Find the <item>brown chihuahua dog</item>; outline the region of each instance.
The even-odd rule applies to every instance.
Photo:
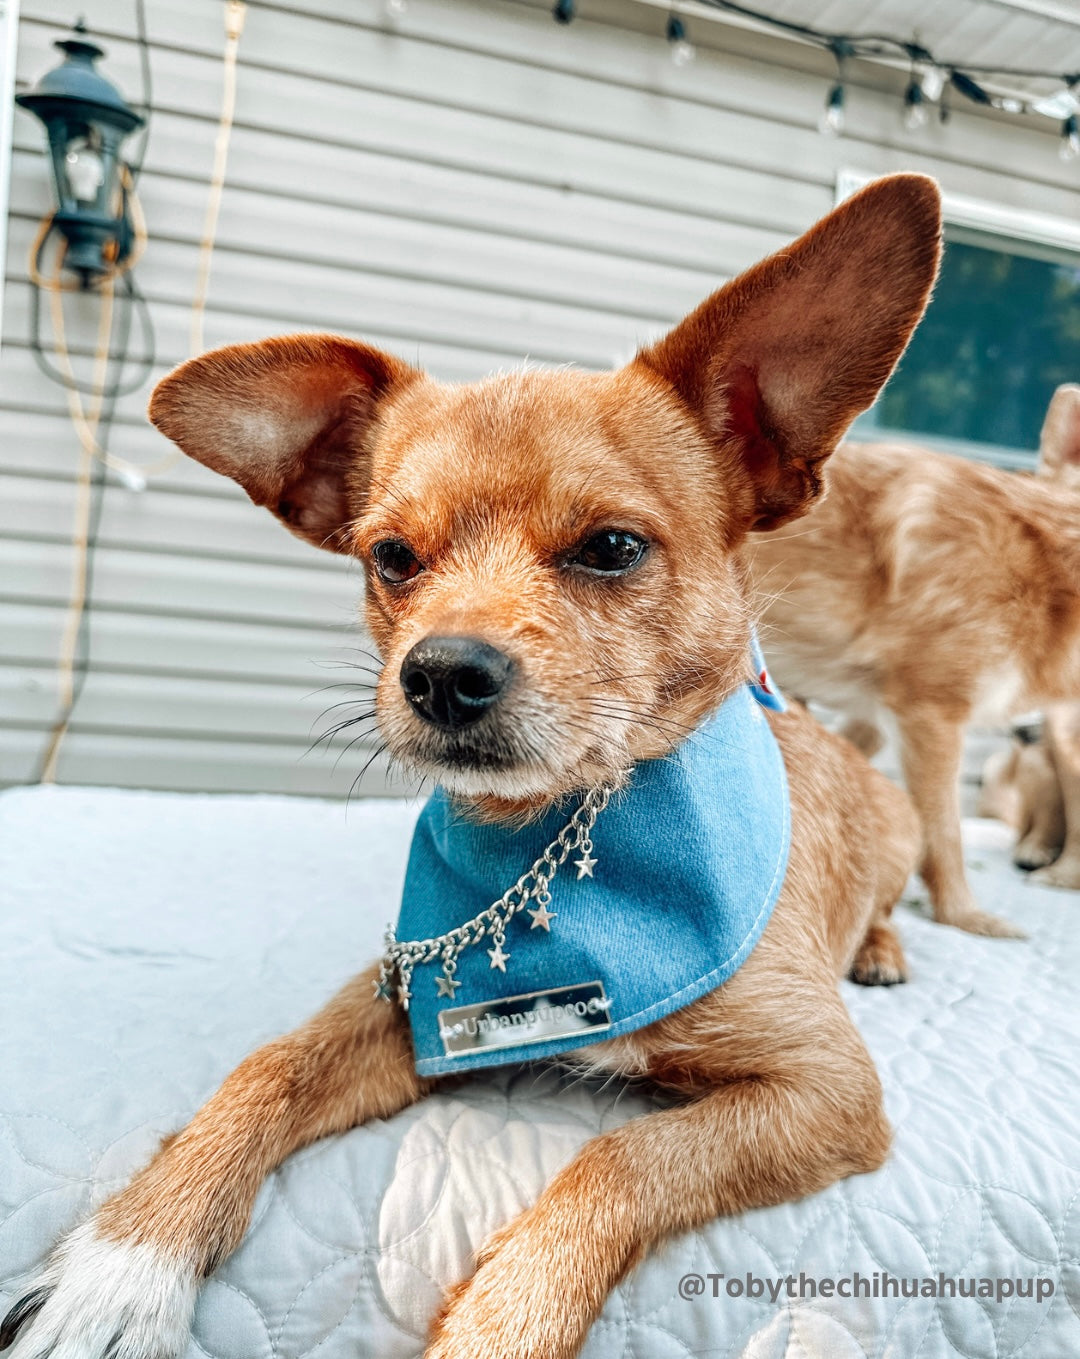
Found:
[[[765,643],[779,683],[803,698],[839,709],[851,719],[844,732],[870,756],[882,742],[876,723],[885,714],[895,719],[905,780],[924,827],[922,871],[937,921],[987,936],[1021,936],[1017,926],[978,908],[964,872],[958,787],[965,727],[971,722],[999,723],[1035,706],[1080,695],[1080,500],[1066,436],[1071,389],[1064,389],[1043,426],[1041,476],[1031,477],[913,446],[845,444],[829,464],[830,494],[803,524],[752,538],[747,557],[760,593]],[[1068,750],[1067,724],[1062,728],[1063,750]]]
[[[385,662],[376,696],[381,732],[399,761],[433,776],[484,819],[525,821],[567,794],[617,779],[626,765],[663,756],[747,679],[751,618],[741,547],[747,535],[801,516],[822,492],[823,462],[887,378],[924,309],[939,261],[940,199],[932,180],[901,174],[872,184],[786,249],[719,290],[666,337],[617,373],[515,372],[465,386],[442,386],[400,361],[343,337],[301,335],[220,350],[184,364],[155,391],[150,418],[190,455],[229,476],[303,538],[366,563],[368,623]],[[589,1067],[651,1078],[686,1098],[595,1138],[556,1176],[534,1205],[487,1242],[433,1324],[427,1359],[571,1359],[611,1289],[650,1246],[717,1216],[796,1198],[883,1163],[890,1141],[877,1074],[836,987],[845,973],[869,984],[904,980],[904,956],[888,917],[916,860],[918,825],[904,794],[800,709],[767,715],[787,769],[792,830],[786,878],[764,935],[729,982],[662,1020],[591,1048]],[[198,1282],[241,1241],[260,1181],[285,1157],[311,1140],[398,1112],[437,1085],[418,1076],[402,1010],[373,996],[374,969],[356,979],[305,1027],[253,1054],[135,1180],[64,1240],[0,1330],[17,1359],[165,1359],[183,1350]],[[432,636],[480,643],[507,661],[485,686],[461,682],[454,702],[483,699],[480,718],[465,724],[418,713],[402,661]]]

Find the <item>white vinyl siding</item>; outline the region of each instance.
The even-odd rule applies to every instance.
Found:
[[[0,0],[0,258],[4,257],[6,246],[9,182],[11,159],[11,140],[14,110],[15,64],[18,29],[18,0]],[[4,278],[0,275],[0,343],[2,338]]]
[[[1054,126],[989,117],[957,107],[949,125],[908,134],[900,123],[898,81],[856,67],[848,102],[849,136],[830,140],[816,131],[829,73],[819,57],[789,43],[698,21],[698,61],[677,70],[667,57],[662,13],[624,0],[588,0],[575,24],[556,26],[547,0],[410,0],[405,15],[389,19],[382,0],[298,0],[250,6],[240,49],[239,94],[205,330],[207,346],[299,329],[339,329],[384,346],[450,380],[530,361],[603,367],[622,361],[731,274],[784,243],[833,205],[837,170],[926,169],[953,193],[1073,218],[1080,207],[1080,173],[1057,160]],[[293,540],[228,482],[185,460],[138,494],[109,478],[94,575],[91,672],[58,764],[61,781],[345,795],[366,756],[306,755],[313,720],[342,694],[311,691],[349,679],[347,647],[367,645],[355,624],[361,580],[356,566]],[[26,249],[50,201],[41,127],[21,111],[15,119],[0,398],[0,784],[32,778],[58,701],[55,666],[70,585],[76,443],[63,392],[38,373],[27,345]],[[151,242],[136,272],[154,310],[160,375],[184,356],[220,94],[223,5],[218,0],[147,0],[156,102],[142,191]],[[87,0],[86,20],[109,53],[102,69],[136,102],[141,88],[131,0]],[[73,12],[57,0],[22,0],[18,65],[20,89],[47,69]],[[143,417],[148,389],[121,402],[110,445],[117,454],[148,464],[169,450]],[[77,354],[92,354],[97,310],[91,299],[69,298],[70,338]],[[384,787],[377,763],[360,791]]]

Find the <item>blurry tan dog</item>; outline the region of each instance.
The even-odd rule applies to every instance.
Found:
[[[518,371],[469,385],[443,386],[400,361],[345,337],[301,335],[209,353],[182,366],[156,390],[151,417],[191,455],[233,478],[303,538],[360,560],[368,572],[366,619],[385,663],[375,695],[380,729],[394,756],[437,777],[479,815],[519,820],[571,791],[615,778],[626,763],[659,757],[748,678],[751,612],[741,548],[748,533],[800,517],[821,492],[822,465],[855,415],[875,398],[921,315],[937,269],[941,210],[932,180],[899,175],[866,188],[790,247],[718,291],[663,339],[616,373]],[[769,717],[789,774],[792,830],[788,874],[766,931],[740,970],[717,990],[648,1027],[584,1050],[586,1067],[655,1080],[684,1098],[589,1141],[526,1211],[482,1247],[471,1276],[454,1286],[429,1340],[428,1359],[571,1359],[615,1284],[652,1245],[714,1217],[801,1196],[882,1164],[890,1139],[877,1073],[836,987],[845,972],[869,984],[903,980],[904,956],[888,916],[915,862],[919,831],[906,795],[797,706]],[[170,1359],[184,1348],[197,1284],[241,1241],[260,1182],[288,1154],[312,1140],[406,1108],[437,1085],[416,1075],[407,1019],[372,993],[377,966],[350,983],[311,1023],[251,1056],[134,1181],[67,1237],[0,1328],[0,1348],[14,1343],[13,1359]],[[486,688],[485,715],[461,731],[422,721],[404,690],[403,659],[420,640],[442,635],[476,640],[513,663],[503,687]]]
[[[997,816],[1019,832],[1013,861],[1023,869],[1034,870],[1032,879],[1046,885],[1080,890],[1080,703],[1059,702],[1046,705],[1036,739],[1024,734],[1006,751],[990,757],[984,770],[978,810],[981,815]],[[1050,404],[1041,435],[1038,474],[1062,489],[1080,492],[1080,386],[1071,384],[1058,387]]]
[[[762,640],[779,683],[794,693],[848,714],[846,733],[869,754],[880,744],[879,719],[890,713],[898,729],[905,780],[923,824],[922,869],[937,920],[977,933],[1015,937],[1016,927],[978,909],[966,879],[962,857],[958,789],[963,734],[969,721],[1002,722],[1018,712],[1080,693],[1080,495],[1070,488],[1075,448],[1052,435],[1043,458],[1056,469],[1054,479],[1027,477],[917,447],[844,444],[829,463],[829,494],[804,522],[752,539],[752,573],[764,620]],[[1051,431],[1063,424],[1067,397],[1046,422]]]

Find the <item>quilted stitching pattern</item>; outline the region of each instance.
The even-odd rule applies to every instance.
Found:
[[[982,901],[1018,919],[1033,935],[1028,944],[976,939],[934,926],[913,909],[900,912],[914,980],[891,990],[845,987],[845,996],[880,1068],[897,1137],[893,1157],[879,1173],[854,1178],[806,1201],[716,1222],[652,1255],[612,1296],[586,1345],[585,1359],[682,1359],[689,1354],[771,1359],[873,1356],[1057,1359],[1080,1354],[1080,1117],[1075,1068],[1080,1011],[1074,1000],[1080,955],[1075,898],[1025,886],[1008,867],[1004,829],[968,823],[969,868]],[[0,908],[6,951],[0,1012],[0,1302],[11,1302],[54,1239],[147,1158],[160,1135],[179,1126],[247,1049],[301,1020],[373,953],[395,905],[415,809],[392,803],[366,803],[344,817],[340,805],[279,798],[203,798],[91,790],[30,790],[0,796]],[[399,1116],[301,1151],[264,1185],[245,1244],[203,1289],[187,1359],[404,1359],[421,1354],[424,1329],[442,1286],[459,1276],[478,1241],[525,1204],[589,1136],[651,1107],[647,1091],[578,1081],[546,1068],[520,1068],[468,1083]],[[810,1275],[1051,1275],[1059,1285],[1050,1300],[814,1299],[678,1298],[677,1279],[687,1273]]]

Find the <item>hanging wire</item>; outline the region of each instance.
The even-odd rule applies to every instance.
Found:
[[[147,468],[110,453],[108,445],[119,399],[141,387],[156,361],[153,326],[146,298],[138,287],[133,268],[145,250],[148,232],[136,189],[145,159],[152,115],[152,82],[144,0],[135,0],[143,79],[141,110],[146,120],[144,134],[130,165],[121,170],[122,215],[131,217],[135,238],[130,256],[107,275],[97,290],[103,302],[91,381],[77,379],[66,339],[62,294],[79,289],[62,281],[64,244],[60,244],[52,274],[43,274],[43,263],[55,225],[51,216],[43,221],[31,247],[28,270],[31,293],[31,349],[44,372],[66,389],[71,418],[80,442],[81,457],[76,480],[76,515],[72,538],[74,553],[72,587],[58,662],[59,711],[41,758],[39,780],[46,783],[55,780],[60,751],[90,670],[93,577],[107,482],[106,469],[115,471],[129,487],[143,489],[149,476],[160,474],[183,458],[177,449]],[[223,97],[206,220],[200,248],[199,280],[192,306],[192,353],[202,348],[202,327],[235,106],[238,45],[246,11],[244,0],[225,0],[226,41]],[[48,361],[40,338],[42,290],[49,296],[55,366]],[[139,358],[130,357],[132,323],[137,315],[144,343]],[[113,349],[111,336],[116,316],[117,343]],[[117,284],[122,290],[119,307],[114,306]],[[124,376],[133,361],[137,369]]]
[[[75,290],[61,278],[66,242],[59,246],[52,274],[42,275],[43,261],[55,228],[54,213],[42,221],[30,251],[27,274],[30,290],[30,349],[40,370],[66,390],[70,415],[79,439],[80,457],[75,483],[76,505],[72,539],[72,584],[57,663],[59,709],[40,759],[39,782],[55,781],[59,752],[88,677],[91,649],[91,607],[96,554],[104,506],[107,466],[136,485],[129,463],[107,452],[118,400],[142,385],[156,361],[152,318],[133,271],[147,244],[146,225],[136,189],[149,141],[152,107],[152,82],[144,0],[134,0],[142,76],[141,109],[145,120],[142,138],[130,165],[122,167],[120,216],[133,222],[134,238],[130,255],[104,278],[98,290],[101,306],[91,382],[77,379],[65,338],[63,293]],[[41,291],[48,292],[57,366],[48,360],[41,339]],[[132,321],[137,312],[144,341],[134,374],[127,377]],[[111,341],[116,311],[119,315],[115,349]],[[122,289],[121,307],[115,308],[117,281]]]
[[[152,71],[144,0],[134,0],[142,88],[138,108],[145,121],[137,149],[130,163],[122,168],[120,213],[125,218],[130,214],[135,234],[132,252],[113,274],[125,274],[124,299],[126,311],[137,311],[142,338],[141,354],[133,360],[128,353],[131,327],[130,316],[119,329],[126,337],[122,351],[117,351],[114,369],[116,376],[100,398],[110,401],[137,391],[143,384],[156,363],[156,340],[150,308],[131,271],[144,251],[147,237],[145,220],[136,188],[144,163],[150,136],[153,95]],[[28,270],[30,297],[28,345],[36,365],[50,380],[82,395],[95,396],[91,386],[79,381],[73,371],[58,367],[50,361],[41,338],[41,290],[46,287],[41,274],[41,264],[53,228],[53,214],[42,222],[31,250]],[[78,291],[77,285],[60,284],[64,291]],[[132,362],[136,371],[125,378],[125,372]],[[131,475],[133,465],[127,464],[127,474]]]
[[[962,77],[967,73],[989,74],[1020,79],[1044,79],[1068,85],[1080,81],[1080,73],[1003,65],[956,62],[937,57],[921,43],[892,34],[831,32],[811,25],[783,19],[734,0],[696,0],[705,7],[729,12],[781,31],[823,48],[830,49],[838,42],[849,45],[854,56],[880,56],[889,53],[934,65]],[[980,103],[984,94],[976,82],[970,81],[974,89],[972,96]]]
[[[76,483],[76,507],[73,534],[72,587],[57,665],[60,712],[51,729],[41,763],[39,782],[54,782],[60,747],[85,683],[89,659],[89,603],[95,553],[104,497],[104,462],[99,437],[105,403],[109,402],[109,416],[104,438],[109,434],[116,401],[115,384],[108,383],[116,274],[105,278],[99,291],[101,305],[90,402],[85,406],[73,382],[67,385],[69,411],[80,442],[80,460]],[[63,341],[62,270],[66,244],[58,250],[53,278],[43,280],[49,294],[60,359],[74,378],[70,357]],[[129,309],[125,325],[131,324]],[[115,394],[106,398],[110,386]]]
[[[76,393],[112,401],[139,390],[157,362],[155,335],[148,302],[138,285],[132,269],[144,252],[147,238],[145,218],[134,186],[141,171],[149,135],[148,130],[131,165],[122,169],[123,211],[130,211],[135,233],[133,252],[111,275],[123,279],[122,301],[127,311],[134,310],[142,337],[142,352],[134,359],[130,354],[131,317],[126,316],[123,325],[124,345],[114,369],[116,376],[103,393],[77,378],[69,362],[58,366],[51,361],[41,338],[41,292],[43,288],[79,292],[78,284],[46,284],[41,273],[41,262],[53,229],[52,217],[43,220],[32,246],[28,270],[31,290],[29,345],[37,366],[51,380]],[[223,60],[223,92],[196,283],[191,312],[190,353],[197,354],[203,350],[203,324],[236,102],[238,50],[247,10],[245,0],[225,0],[226,43]],[[174,449],[151,465],[141,465],[112,454],[95,441],[95,455],[130,486],[142,488],[150,477],[160,475],[182,461],[183,453]],[[140,51],[145,52],[142,107],[149,130],[152,92],[148,44],[143,0],[136,0]],[[66,348],[62,312],[53,310],[54,347]]]
[[[125,341],[123,352],[113,356],[123,360],[115,365],[116,376],[106,391],[100,394],[94,386],[78,379],[70,365],[59,367],[49,359],[41,334],[41,292],[83,292],[79,285],[45,278],[42,273],[43,259],[55,230],[54,213],[42,220],[31,246],[28,259],[28,279],[30,287],[29,345],[38,368],[51,380],[71,391],[111,399],[133,393],[141,387],[156,363],[155,335],[148,305],[131,272],[144,251],[147,237],[145,221],[134,187],[134,176],[126,167],[123,173],[123,201],[131,215],[135,229],[135,241],[130,256],[110,273],[108,280],[123,279],[124,293],[128,308],[137,311],[142,338],[142,353],[133,360],[128,353],[129,341]],[[124,372],[132,362],[136,365],[134,373],[125,378]],[[130,324],[125,324],[122,332],[130,337]]]
[[[144,120],[138,149],[131,161],[130,168],[133,187],[137,182],[142,170],[151,133],[151,116],[153,104],[153,86],[149,44],[144,0],[135,0],[136,27],[141,75],[141,99],[138,109]]]
[[[973,103],[1015,114],[1035,113],[1060,120],[1063,113],[1036,107],[1042,96],[1028,98],[991,93],[976,76],[1045,81],[1060,84],[1070,94],[1080,83],[1080,71],[957,61],[935,54],[921,42],[895,34],[875,32],[857,33],[830,31],[808,23],[783,18],[737,0],[693,0],[696,8],[734,15],[834,54],[841,47],[853,58],[917,64],[924,68],[921,97],[905,98],[905,113],[921,100],[934,103],[940,94],[942,121],[947,118],[946,92],[951,89]],[[564,0],[553,7],[554,18],[565,24],[576,15],[574,0]],[[929,94],[927,82],[932,71],[939,95]],[[664,8],[666,0],[641,0],[640,2]],[[837,81],[830,92],[830,98],[842,87],[842,81]],[[1080,98],[1074,111],[1080,112]],[[842,108],[842,94],[837,97]],[[833,123],[841,115],[834,114]]]
[[[213,167],[200,247],[199,264],[190,323],[190,353],[194,356],[204,351],[204,319],[219,217],[225,182],[229,149],[236,105],[239,44],[243,31],[247,7],[243,0],[227,0],[225,16],[226,41],[223,62],[223,88],[222,103],[215,143]]]

